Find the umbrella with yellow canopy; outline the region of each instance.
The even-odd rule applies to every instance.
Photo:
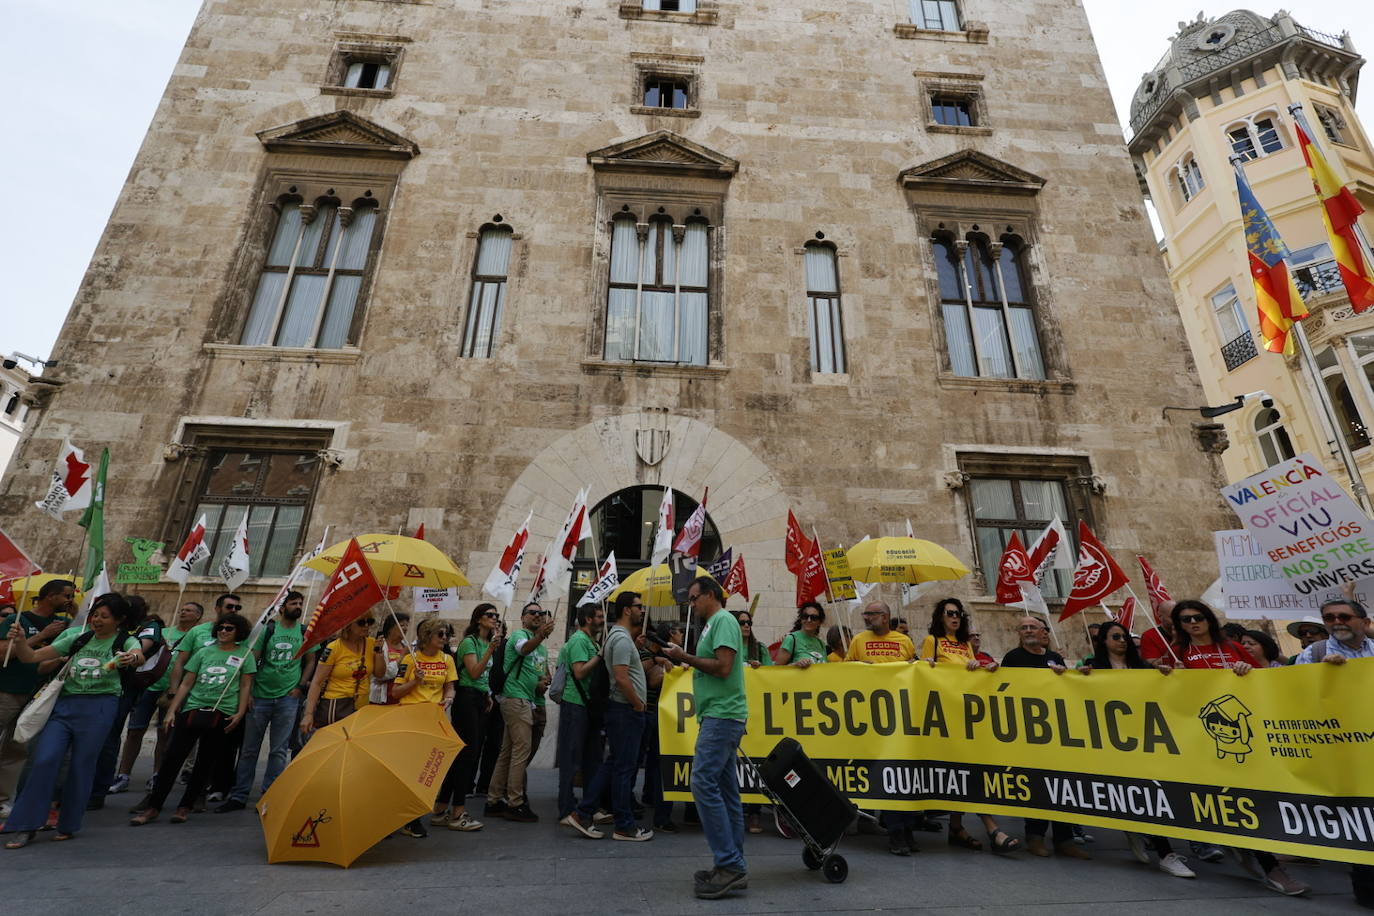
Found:
[[[607,596],[607,600],[612,600],[623,592],[632,591],[640,594],[642,602],[648,607],[668,607],[675,606],[679,603],[673,594],[672,583],[672,572],[668,564],[660,564],[656,566],[645,567],[629,575]],[[714,580],[702,566],[698,566],[695,577]]]
[[[896,536],[871,539],[860,542],[847,551],[851,578],[864,582],[919,583],[933,581],[955,580],[969,574],[970,570],[946,549],[930,541],[911,537]]]
[[[450,765],[463,746],[442,707],[434,703],[419,703],[397,706],[368,705],[343,720],[315,732],[300,754],[289,764],[257,804],[266,842],[269,863],[292,861],[323,861],[346,867],[383,838],[410,821],[430,813],[439,788]]]
[[[84,596],[82,591],[83,577],[76,575],[66,575],[41,573],[30,576],[19,577],[9,581],[16,606],[22,610],[31,610],[36,602],[42,586],[51,581],[58,580],[72,581],[76,587],[74,602],[77,608],[81,606]]]
[[[434,545],[424,540],[395,534],[372,533],[355,536],[379,586],[387,587],[412,587],[445,588],[467,586],[471,584],[460,569]],[[321,555],[305,563],[306,567],[330,575],[335,571],[350,541],[344,540],[324,550]]]

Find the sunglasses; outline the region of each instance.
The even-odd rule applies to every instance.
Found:
[[[1357,619],[1357,615],[1349,613],[1344,613],[1340,614],[1323,614],[1322,617],[1325,622],[1330,623],[1338,621],[1346,623]]]
[[[1119,632],[1115,632],[1110,634],[1108,638],[1113,641],[1125,641],[1126,639],[1125,634]]]
[[[224,624],[215,627],[215,632],[222,632],[224,631],[237,632],[237,627],[232,624]]]
[[[488,619],[494,619],[499,620],[501,615],[497,612],[485,612],[482,616]]]
[[[1202,615],[1183,615],[1179,617],[1180,623],[1187,624],[1205,622],[1207,618]]]
[[[541,610],[532,610],[527,612],[530,616],[539,617],[545,617],[550,616],[550,612]]]
[[[1298,635],[1301,637],[1315,637],[1325,635],[1324,631],[1312,628],[1303,628],[1298,630]]]
[[[372,627],[375,623],[375,619],[371,618],[363,619],[355,621],[355,625],[366,627]]]
[[[641,609],[645,608],[643,604],[638,602],[629,606],[632,608]]]
[[[944,616],[962,617],[964,616],[963,612],[953,609],[948,609],[944,611]]]
[[[738,621],[740,626],[752,626],[752,620],[745,618],[747,619],[741,619]]]
[[[822,616],[815,614],[806,614],[802,615],[801,619],[807,621],[820,621],[824,619]]]

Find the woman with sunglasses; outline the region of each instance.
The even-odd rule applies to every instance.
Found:
[[[383,673],[381,677],[374,675],[371,679],[369,690],[369,701],[371,705],[396,705],[398,701],[395,691],[403,660],[408,650],[405,638],[405,628],[411,620],[409,614],[387,614],[383,622],[379,642],[383,659]]]
[[[1224,637],[1218,620],[1212,609],[1201,601],[1189,599],[1176,603],[1171,615],[1175,632],[1175,648],[1184,667],[1191,669],[1229,669],[1239,676],[1247,675],[1258,663],[1243,646]]]
[[[414,651],[404,656],[397,667],[395,680],[390,688],[389,699],[398,706],[430,703],[440,706],[446,717],[452,707],[458,674],[453,657],[443,651],[445,627],[443,623],[432,617],[421,621],[417,627]],[[427,837],[428,833],[422,818],[417,818],[400,829],[404,835],[417,838]]]
[[[791,631],[784,637],[778,650],[777,665],[790,665],[803,668],[827,662],[827,648],[819,634],[825,619],[825,613],[820,604],[814,601],[809,601],[801,605]]]
[[[385,657],[380,643],[368,635],[376,621],[368,615],[344,627],[336,638],[326,644],[321,652],[310,686],[300,724],[300,731],[308,736],[317,725],[323,727],[341,720],[369,702],[369,677],[382,677],[385,672]]]
[[[922,642],[918,657],[934,667],[942,662],[957,664],[970,671],[984,670],[995,671],[999,665],[994,661],[989,664],[981,663],[971,642],[971,623],[968,615],[959,599],[950,597],[939,601],[934,606],[927,636]],[[979,814],[987,833],[992,851],[1001,854],[1013,852],[1020,848],[1022,841],[1005,833],[993,817]],[[962,813],[952,812],[949,816],[948,844],[975,851],[983,849],[982,843],[969,834],[962,824]]]
[[[745,648],[745,658],[750,668],[757,668],[761,666],[771,666],[773,662],[766,646],[754,636],[752,614],[747,611],[733,611],[741,629]]]
[[[156,819],[172,788],[184,762],[197,745],[196,760],[171,823],[185,823],[195,801],[205,788],[214,767],[221,765],[225,757],[235,752],[230,734],[238,729],[249,708],[253,676],[257,669],[255,654],[241,643],[247,639],[251,629],[245,617],[231,612],[214,623],[215,643],[200,650],[187,661],[184,674],[161,727],[166,730],[175,723],[164,763],[144,808],[130,820],[130,826],[142,826]]]
[[[1146,670],[1155,668],[1142,658],[1131,634],[1121,623],[1109,620],[1101,625],[1095,643],[1096,651],[1078,670],[1087,676],[1095,671]],[[1167,874],[1182,878],[1193,878],[1197,875],[1188,867],[1184,858],[1175,853],[1169,841],[1161,836],[1125,832],[1133,855],[1140,862],[1147,865],[1151,863],[1147,849],[1152,849],[1159,857],[1158,868]],[[1165,666],[1160,673],[1167,674],[1172,670]]]
[[[122,691],[119,668],[144,663],[138,640],[121,632],[121,624],[130,611],[124,597],[114,592],[96,597],[88,617],[89,630],[71,626],[56,637],[51,644],[37,649],[28,646],[29,635],[17,618],[4,636],[8,642],[0,643],[0,652],[10,652],[17,663],[56,665],[70,657],[70,667],[45,726],[29,743],[30,771],[4,827],[14,836],[5,843],[6,849],[18,849],[28,845],[45,825],[65,758],[70,754],[55,840],[71,840],[81,828],[101,747],[113,724]]]
[[[450,768],[436,798],[431,824],[463,832],[479,830],[485,825],[467,813],[465,802],[467,795],[472,793],[489,720],[495,708],[487,685],[494,652],[499,645],[500,614],[492,603],[481,603],[474,608],[464,635],[455,652],[458,663],[458,679],[451,711],[453,724],[464,746]]]

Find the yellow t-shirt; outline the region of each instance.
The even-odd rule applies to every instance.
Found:
[[[357,707],[369,704],[369,677],[375,639],[369,637],[364,640],[363,650],[361,655],[349,648],[338,638],[327,645],[328,657],[321,659],[320,664],[332,665],[322,693],[322,699],[340,699],[353,696]]]
[[[949,661],[964,666],[970,660],[974,659],[975,655],[969,643],[960,642],[953,638],[947,637],[938,638],[938,650],[936,645],[937,638],[931,635],[927,635],[922,644],[919,657],[924,660],[934,657],[939,661]]]
[[[395,684],[400,685],[409,680],[411,671],[418,669],[421,673],[421,683],[413,690],[399,698],[399,704],[404,705],[428,702],[437,704],[442,703],[445,685],[458,680],[457,668],[453,658],[446,653],[440,652],[434,655],[419,654],[415,655],[408,654],[402,663],[406,666],[406,678],[396,678]]]
[[[839,653],[831,651],[827,656],[827,663],[839,663],[846,660]]]
[[[915,657],[915,648],[909,637],[894,630],[881,637],[867,630],[858,634],[851,640],[846,660],[851,661],[885,662],[908,661]]]

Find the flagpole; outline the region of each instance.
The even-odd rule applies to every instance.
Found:
[[[1374,517],[1374,509],[1371,505],[1368,491],[1336,413],[1303,327],[1301,319],[1294,321],[1289,331],[1294,335],[1302,364],[1316,393],[1316,400],[1334,438],[1339,456],[1349,479],[1354,496],[1366,514]],[[1229,158],[1233,168],[1248,188],[1244,170],[1244,157],[1234,152]]]
[[[1182,663],[1173,649],[1171,642],[1160,627],[1154,611],[1153,603],[1151,603],[1151,612],[1150,616],[1153,627],[1160,637],[1166,648],[1169,652],[1175,663],[1175,667],[1183,667]],[[1132,588],[1127,584],[1125,587],[1132,597],[1136,597],[1137,605],[1141,604],[1140,599],[1135,594]]]
[[[1318,139],[1317,135],[1312,129],[1306,117],[1303,105],[1299,102],[1293,102],[1288,107],[1290,115],[1307,136],[1310,142],[1326,160],[1330,164],[1332,160]],[[1352,226],[1356,239],[1361,246],[1361,259],[1368,267],[1374,254],[1371,250],[1370,243],[1357,217],[1353,221]]]

